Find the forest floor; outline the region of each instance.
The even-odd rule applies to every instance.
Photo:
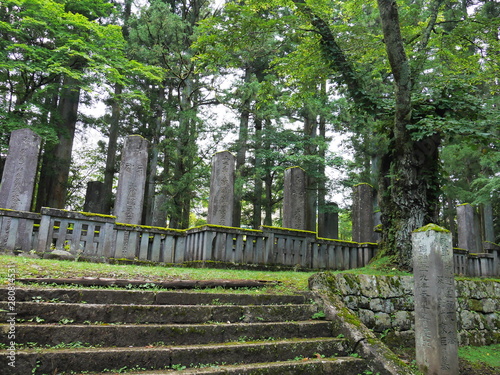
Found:
[[[258,280],[273,281],[277,283],[265,287],[230,289],[225,288],[201,289],[199,291],[223,293],[286,294],[308,291],[308,278],[316,272],[293,271],[251,270],[234,269],[173,267],[129,264],[122,265],[41,259],[1,255],[0,260],[0,285],[6,285],[10,283],[7,275],[17,278],[68,278],[83,277],[108,278],[147,281],[146,287],[152,290],[156,289],[155,282],[174,280]],[[500,344],[482,347],[466,347],[460,348],[460,375],[500,375]],[[382,260],[367,267],[348,271],[359,274],[382,275],[410,275],[396,269]],[[415,349],[396,347],[391,349],[406,362],[410,364],[415,363]]]

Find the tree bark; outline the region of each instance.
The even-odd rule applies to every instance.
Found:
[[[119,123],[121,112],[120,98],[122,91],[122,85],[116,83],[115,87],[114,96],[112,100],[112,113],[109,126],[108,145],[106,155],[106,162],[104,174],[103,201],[102,213],[109,214],[112,212],[113,202],[113,183],[114,177],[117,172],[116,165],[117,143],[120,124]]]
[[[411,71],[408,59],[405,52],[401,34],[397,4],[395,0],[378,0],[379,8],[387,54],[395,83],[395,110],[392,145],[389,152],[384,158],[380,187],[383,230],[382,237],[382,250],[391,255],[395,255],[398,263],[402,269],[412,270],[412,258],[411,235],[412,231],[435,219],[438,191],[436,177],[439,138],[430,138],[420,142],[413,141],[412,135],[407,126],[411,123],[412,104],[411,99]]]
[[[261,226],[262,214],[262,204],[263,182],[261,177],[262,161],[260,154],[262,147],[262,119],[256,117],[255,122],[255,130],[254,153],[255,157],[254,164],[254,181],[253,214],[253,228],[257,229]]]
[[[44,206],[63,209],[65,206],[68,180],[71,163],[71,157],[76,126],[80,94],[80,89],[78,85],[78,81],[65,75],[63,82],[58,107],[58,118],[54,119],[57,125],[58,143],[54,145],[48,145],[45,147],[40,175],[40,179],[37,197],[37,209]]]
[[[316,215],[317,207],[318,185],[317,172],[318,174],[318,165],[314,162],[305,164],[304,168],[309,172],[306,175],[306,217],[305,221],[306,227],[303,229],[310,231],[316,231]],[[304,154],[308,156],[316,155],[318,151],[316,145],[315,147],[314,139],[317,135],[317,125],[316,114],[311,112],[309,108],[304,109],[304,129],[303,127],[304,137],[308,145],[305,147]]]
[[[154,203],[156,191],[157,179],[157,171],[159,155],[159,148],[160,134],[162,126],[162,117],[163,113],[162,104],[165,94],[163,85],[158,88],[157,100],[155,104],[156,108],[153,108],[155,114],[152,120],[152,134],[150,142],[150,153],[148,167],[148,171],[144,203],[144,207],[143,222],[147,225],[152,225],[153,217]]]
[[[248,136],[250,113],[250,106],[252,99],[250,96],[243,99],[240,118],[238,139],[236,143],[238,148],[236,155],[236,168],[235,166],[236,181],[233,210],[233,227],[240,227],[241,223],[241,211],[242,207],[241,203],[242,197],[242,187],[239,185],[243,177],[243,170],[246,160],[246,156],[248,145]],[[245,70],[244,83],[246,85],[250,82],[251,74],[251,68],[247,67]]]

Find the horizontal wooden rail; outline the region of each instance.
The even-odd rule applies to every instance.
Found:
[[[0,248],[3,253],[13,253],[20,254],[34,252],[43,256],[55,250],[64,250],[75,256],[105,262],[111,259],[123,259],[175,264],[191,261],[216,261],[243,264],[284,266],[297,269],[338,270],[346,270],[366,266],[376,254],[378,246],[373,243],[361,243],[331,239],[318,238],[315,232],[263,226],[258,230],[210,225],[205,225],[183,230],[117,223],[115,216],[69,211],[43,207],[40,214],[28,212],[0,209]],[[494,244],[487,244],[487,252],[480,254],[470,254],[467,250],[454,249],[455,273],[460,275],[492,277],[500,275],[500,247]]]

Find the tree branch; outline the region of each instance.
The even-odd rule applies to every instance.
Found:
[[[306,5],[304,0],[293,0],[298,9],[309,18],[309,20],[314,27],[316,32],[321,36],[321,43],[323,55],[333,70],[339,73],[340,83],[345,84],[350,95],[356,103],[366,111],[373,114],[377,114],[377,104],[367,95],[363,84],[357,75],[353,66],[338,43],[327,22],[313,12],[311,8]]]

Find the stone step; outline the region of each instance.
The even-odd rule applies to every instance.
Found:
[[[222,293],[186,292],[172,291],[151,291],[129,290],[89,289],[38,288],[24,288],[16,288],[15,298],[17,302],[30,302],[34,301],[60,303],[115,304],[168,305],[204,305],[227,304],[252,305],[291,304],[307,304],[312,296],[308,293],[298,295],[248,294]],[[8,292],[7,288],[0,288],[0,301],[7,301]]]
[[[234,343],[156,347],[67,349],[60,350],[52,349],[43,350],[39,349],[17,351],[15,358],[16,362],[16,367],[9,370],[9,374],[15,375],[69,373],[73,371],[84,372],[114,371],[118,372],[124,369],[151,370],[174,369],[184,367],[194,367],[230,364],[244,364],[285,361],[300,358],[314,358],[318,356],[330,357],[347,355],[350,351],[349,344],[343,338],[316,338],[244,343]],[[2,352],[0,356],[0,368],[8,369],[8,352]]]
[[[203,368],[176,370],[159,370],[155,371],[127,372],[128,375],[163,375],[167,374],[192,375],[253,375],[257,374],[262,375],[295,375],[300,374],[304,375],[321,374],[333,374],[356,375],[364,373],[367,370],[365,361],[359,358],[347,357],[316,359],[304,358],[300,360],[283,361],[237,365],[215,365]],[[85,375],[109,375],[109,373],[89,373]]]
[[[216,343],[236,341],[240,342],[270,339],[307,338],[326,336],[332,336],[332,323],[327,321],[301,321],[297,322],[290,322],[219,324],[198,324],[164,325],[153,324],[143,325],[110,325],[104,323],[100,325],[87,325],[35,324],[17,323],[16,328],[16,343],[26,345],[41,347],[52,347],[65,344],[69,347],[73,343],[79,343],[86,346],[96,346],[119,347],[158,345],[186,345]],[[8,335],[1,335],[0,343],[9,345]],[[0,332],[8,332],[10,326],[6,324],[0,324]]]
[[[232,323],[302,321],[310,319],[318,312],[318,307],[314,305],[241,305],[165,305],[91,304],[32,302],[18,302],[15,306],[16,317],[18,322],[34,321],[41,323],[89,323],[102,322],[106,323],[159,324],[190,324],[216,322],[227,323]],[[7,302],[0,302],[0,309],[5,311],[9,309]],[[2,321],[6,321],[5,313],[0,314]]]

